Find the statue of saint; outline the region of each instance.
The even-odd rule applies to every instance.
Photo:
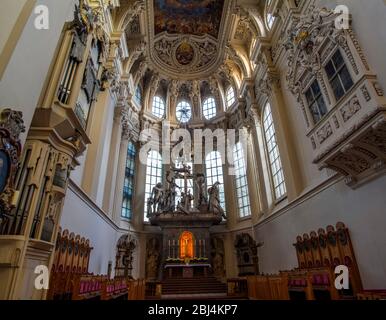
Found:
[[[155,213],[159,212],[160,209],[162,204],[164,190],[163,189],[162,183],[157,183],[157,184],[152,190],[151,199],[153,207],[153,213]]]
[[[217,214],[219,213],[222,214],[223,218],[226,219],[226,216],[224,211],[222,207],[221,207],[219,191],[219,187],[220,183],[216,182],[212,187],[208,189],[209,199],[208,207],[208,211]]]
[[[202,206],[203,205],[207,205],[208,203],[208,201],[205,190],[205,185],[206,183],[204,174],[197,174],[196,179],[196,183],[198,191],[198,207]]]

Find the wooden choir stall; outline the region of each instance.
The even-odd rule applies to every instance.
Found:
[[[144,280],[135,280],[129,277],[118,276],[112,279],[107,275],[95,275],[89,273],[89,269],[90,255],[93,248],[90,245],[90,241],[67,230],[63,231],[59,230],[55,251],[55,255],[50,278],[50,288],[47,295],[47,300],[144,300],[146,283]]]

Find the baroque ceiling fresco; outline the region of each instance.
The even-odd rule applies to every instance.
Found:
[[[224,0],[154,0],[154,26],[156,35],[163,32],[166,32],[170,34],[187,34],[199,36],[208,35],[218,38],[221,21],[224,5]]]
[[[147,20],[149,38],[148,42],[150,57],[150,62],[161,74],[165,74],[173,78],[197,79],[204,74],[208,75],[212,73],[223,59],[224,50],[218,50],[226,45],[226,38],[229,32],[229,19],[231,16],[230,8],[233,0],[153,0],[148,3],[148,13]]]

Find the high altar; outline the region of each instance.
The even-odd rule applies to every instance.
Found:
[[[226,217],[220,204],[219,189],[219,183],[215,183],[212,187],[206,189],[206,177],[202,174],[193,175],[189,166],[183,165],[181,169],[173,168],[167,172],[167,187],[159,183],[153,188],[151,197],[147,201],[149,223],[162,228],[162,246],[160,262],[159,278],[205,276],[212,273],[212,264],[210,228],[214,225],[220,224]],[[188,184],[188,179],[194,183],[196,192],[192,195]],[[176,183],[177,179],[184,182],[184,187],[179,187]],[[179,199],[177,193],[177,188],[181,189]],[[195,198],[197,206],[192,205]]]

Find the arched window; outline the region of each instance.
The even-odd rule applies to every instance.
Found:
[[[219,189],[220,197],[220,204],[224,211],[226,210],[225,201],[224,184],[224,180],[222,162],[221,153],[217,151],[211,151],[206,157],[206,168],[207,184],[207,188],[211,188],[216,182],[220,183]]]
[[[272,14],[268,13],[266,17],[266,20],[267,26],[269,30],[272,29],[274,22],[275,22],[275,18]]]
[[[178,121],[182,123],[186,123],[190,121],[192,114],[191,105],[186,101],[182,101],[177,105],[176,112],[176,116]]]
[[[239,142],[234,146],[233,153],[234,167],[235,173],[236,191],[238,202],[239,214],[241,218],[247,217],[251,215],[249,194],[247,178],[246,173],[246,167],[244,153],[242,144]]]
[[[204,101],[203,106],[203,114],[206,119],[209,120],[216,116],[216,103],[214,98],[212,97],[210,97]]]
[[[269,103],[267,103],[264,110],[263,117],[263,124],[265,135],[266,145],[270,164],[271,172],[275,194],[276,199],[282,198],[286,193],[286,188],[280,155],[279,150],[277,143],[275,129],[272,116],[271,107]]]
[[[271,4],[272,4],[272,0],[269,0],[266,5],[266,24],[268,29],[271,30],[274,24],[276,18],[275,17],[270,11],[272,8],[270,8]]]
[[[235,92],[232,86],[231,86],[227,89],[226,94],[226,100],[227,106],[228,108],[232,106],[235,102],[236,100],[235,96]]]
[[[123,218],[132,219],[132,208],[133,202],[132,204],[134,189],[135,165],[136,149],[133,143],[129,142],[127,153],[124,184],[123,193],[123,199],[121,215]]]
[[[145,190],[145,208],[144,212],[145,216],[145,221],[148,221],[147,214],[147,201],[150,196],[151,198],[152,190],[157,184],[162,182],[162,160],[161,155],[156,151],[152,150],[148,152],[147,163],[146,173]]]
[[[159,96],[155,96],[153,99],[152,114],[161,119],[165,116],[165,104],[163,100]]]
[[[139,105],[140,104],[142,103],[142,91],[140,86],[139,85],[136,89],[135,94],[135,99]]]

